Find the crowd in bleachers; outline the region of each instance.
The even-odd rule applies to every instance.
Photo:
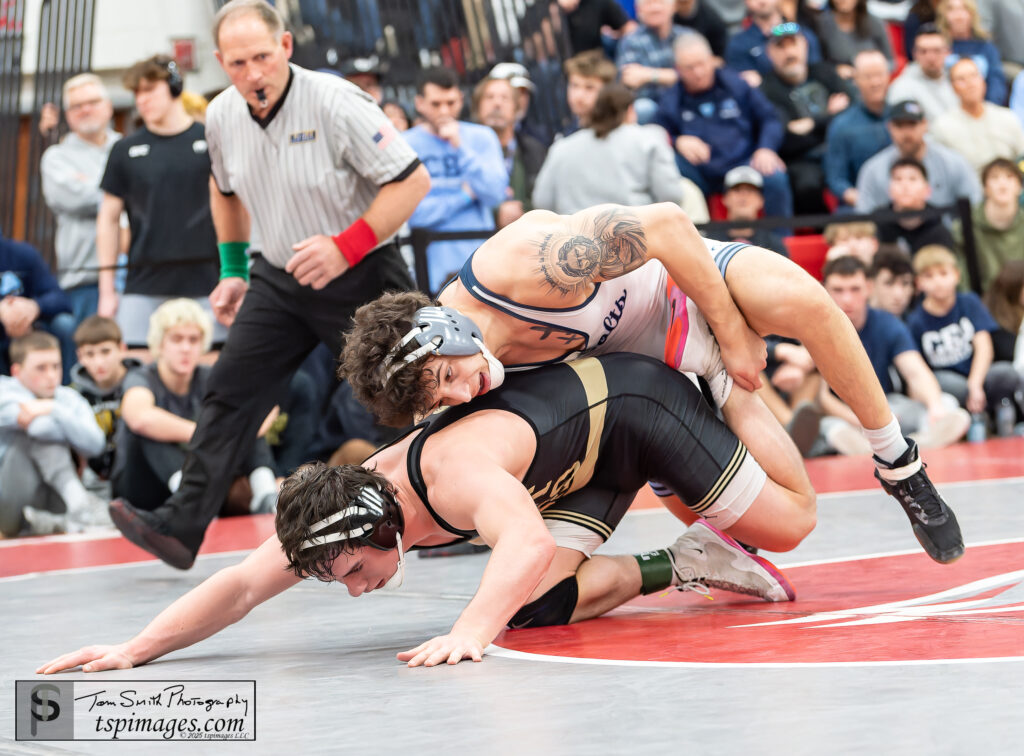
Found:
[[[753,243],[792,258],[823,284],[857,328],[900,424],[924,446],[946,445],[971,434],[1012,434],[1024,416],[1024,223],[1021,163],[1024,153],[1024,16],[1020,0],[796,0],[635,0],[635,20],[614,0],[559,0],[574,54],[564,62],[567,117],[553,138],[528,117],[535,84],[520,63],[500,63],[465,96],[456,71],[438,66],[421,71],[413,103],[382,99],[384,70],[376,58],[342,61],[335,72],[373,96],[431,173],[432,188],[408,221],[411,229],[490,232],[508,225],[533,208],[569,214],[598,203],[677,202],[695,222],[731,221],[714,236]],[[112,107],[100,79],[87,73],[65,82],[62,107],[69,133],[42,157],[43,193],[57,220],[55,277],[32,246],[0,238],[0,360],[9,360],[0,383],[0,522],[2,535],[80,530],[105,525],[105,499],[121,494],[142,508],[157,507],[175,488],[200,407],[209,367],[227,332],[207,298],[217,281],[217,240],[206,197],[210,170],[202,122],[203,100],[185,91],[173,59],[154,55],[125,74],[142,126],[123,138],[111,129]],[[380,439],[380,429],[334,376],[334,356],[321,347],[296,373],[242,467],[222,512],[272,512],[279,479],[307,458],[358,462]],[[801,344],[771,339],[762,397],[807,454],[870,452],[853,413],[827,388]],[[480,240],[434,241],[427,250],[429,289],[435,293],[463,264]],[[819,213],[834,216],[822,234],[793,223],[769,229],[759,219]],[[949,210],[961,197],[971,201],[969,218]],[[116,276],[118,255],[128,259],[127,278]]]

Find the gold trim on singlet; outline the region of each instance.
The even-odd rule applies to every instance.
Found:
[[[713,505],[736,476],[747,454],[747,450],[743,442],[738,442],[736,450],[731,459],[716,482],[702,500],[689,507],[694,513],[701,513]]]
[[[600,445],[606,418],[608,391],[608,386],[604,368],[598,359],[588,358],[567,363],[579,377],[585,391],[586,400],[589,407],[589,431],[585,455],[580,468],[569,491],[575,491],[590,483],[600,451]]]
[[[606,540],[611,536],[613,529],[607,524],[601,520],[586,514],[574,511],[564,510],[547,509],[542,514],[543,519],[550,520],[557,520],[566,522],[584,527],[596,533],[601,536]]]

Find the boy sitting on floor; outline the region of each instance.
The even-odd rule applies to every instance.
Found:
[[[79,478],[71,453],[72,449],[87,457],[102,453],[104,436],[87,401],[72,389],[61,385],[62,367],[60,344],[55,337],[45,332],[35,331],[14,340],[10,349],[12,377],[0,376],[0,532],[5,536],[17,535],[27,522],[30,532],[40,534],[59,531],[80,532],[93,525],[111,525],[104,506],[87,492]]]
[[[89,402],[95,415],[96,421],[105,434],[106,444],[102,454],[87,459],[89,466],[101,480],[109,480],[113,468],[115,449],[115,433],[121,412],[121,402],[124,391],[123,382],[129,370],[141,367],[142,363],[135,359],[126,356],[127,349],[123,341],[120,329],[113,319],[94,315],[87,318],[79,325],[74,334],[78,360],[71,372],[71,386]]]

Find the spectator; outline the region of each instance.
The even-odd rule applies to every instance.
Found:
[[[729,36],[728,26],[713,6],[711,0],[676,0],[673,20],[675,24],[689,28],[699,33],[707,39],[715,58],[724,59]]]
[[[402,132],[407,131],[412,125],[410,117],[405,107],[398,102],[389,100],[382,103],[381,106],[382,111],[386,114],[398,132]]]
[[[212,368],[199,364],[200,357],[210,348],[213,330],[211,318],[195,301],[181,298],[162,303],[154,312],[148,325],[148,345],[155,362],[128,374],[123,383],[122,424],[116,439],[117,452],[112,477],[114,496],[128,498],[136,508],[146,510],[156,509],[179,487],[187,446],[192,438]],[[276,414],[276,410],[267,418],[241,467],[231,478],[248,477],[250,495],[241,503],[229,497],[221,513],[273,512],[276,505],[277,484],[272,470],[273,458],[262,437]]]
[[[634,95],[623,85],[613,82],[602,89],[591,113],[590,126],[558,141],[553,145],[539,174],[533,196],[535,206],[562,214],[572,214],[596,204],[644,205],[664,201],[679,203],[682,198],[682,180],[662,131],[654,126],[642,126],[628,122]]]
[[[936,378],[923,359],[907,326],[895,316],[868,306],[869,288],[864,264],[855,258],[845,257],[827,263],[823,272],[825,288],[854,325],[901,427],[923,448],[945,446],[963,437],[970,422],[969,414],[960,408],[954,397],[943,394]],[[859,429],[855,415],[824,384],[820,399],[823,413],[827,415],[821,422],[822,434],[829,446],[843,454],[867,454],[871,451]],[[898,370],[906,395],[895,390],[889,369]]]
[[[808,64],[806,39],[800,34],[800,25],[788,22],[775,27],[768,41],[767,54],[773,68],[764,75],[761,90],[776,109],[785,126],[785,135],[778,153],[786,164],[796,214],[827,212],[823,197],[824,175],[822,163],[826,131],[834,116],[850,105],[847,85],[836,73],[831,65],[823,62]]]
[[[678,75],[674,65],[674,43],[685,28],[672,23],[673,0],[637,0],[636,6],[640,28],[623,38],[619,43],[616,60],[621,82],[635,91],[636,97],[634,105],[639,123],[646,124],[654,119],[660,97],[678,82]]]
[[[724,178],[722,200],[726,210],[726,221],[754,221],[759,217],[764,207],[763,186],[763,179],[760,173],[751,166],[737,166],[729,171]],[[789,256],[782,238],[768,229],[762,228],[729,228],[725,233],[728,238],[735,241],[741,241],[768,249],[787,257]]]
[[[103,196],[99,186],[111,148],[121,136],[110,127],[113,111],[109,96],[99,77],[87,72],[68,79],[63,86],[63,104],[70,132],[62,141],[50,147],[43,153],[40,166],[43,196],[56,219],[57,228],[54,242],[59,284],[69,299],[76,324],[95,312],[98,304],[96,234],[96,218]]]
[[[350,58],[344,61],[339,67],[341,76],[369,95],[379,106],[383,100],[383,92],[381,84],[381,79],[387,67],[375,53],[366,57]]]
[[[823,235],[829,248],[826,254],[826,261],[849,255],[860,259],[866,266],[870,266],[879,248],[876,224],[870,221],[861,222],[833,223],[825,227]]]
[[[502,228],[518,219],[525,212],[532,209],[531,200],[536,179],[546,156],[547,148],[540,141],[525,133],[516,134],[517,91],[507,79],[484,78],[474,89],[472,96],[472,112],[475,121],[493,129],[499,140],[509,178],[506,197],[496,210],[496,228]]]
[[[51,334],[30,332],[12,341],[10,352],[12,377],[0,377],[0,534],[6,537],[17,535],[27,520],[31,532],[41,534],[58,531],[79,532],[95,525],[110,525],[104,506],[88,494],[77,474],[71,455],[72,449],[86,456],[100,454],[104,444],[103,435],[87,402],[75,390],[60,385],[62,370],[60,345]]]
[[[208,183],[211,172],[204,127],[187,115],[181,101],[182,79],[176,63],[167,56],[158,55],[134,64],[123,77],[126,88],[133,92],[144,127],[114,144],[100,185],[104,194],[97,221],[97,248],[100,264],[108,268],[99,273],[98,315],[116,318],[129,349],[145,349],[146,325],[153,310],[171,297],[193,297],[212,313],[207,295],[218,282],[216,237],[210,213]],[[125,292],[120,298],[115,291],[113,266],[117,260],[119,221],[122,211],[127,211],[131,234]],[[222,343],[227,330],[220,326],[214,340]]]
[[[115,436],[120,421],[124,379],[130,370],[141,368],[141,363],[137,360],[126,356],[126,349],[121,332],[114,320],[93,315],[79,325],[74,334],[78,360],[71,372],[71,387],[84,397],[93,411],[97,424],[105,434],[105,447],[100,454],[91,456],[87,460],[90,467],[102,481],[109,480],[112,473],[116,449]]]
[[[936,21],[936,25],[950,43],[953,58],[970,58],[975,61],[986,84],[986,100],[1002,106],[1007,100],[1007,88],[1005,75],[1003,71],[999,51],[989,39],[989,34],[981,25],[980,18],[975,0],[943,0],[939,4]]]
[[[808,457],[820,430],[821,413],[817,406],[817,397],[820,391],[820,377],[808,350],[795,340],[769,336],[765,339],[767,348],[767,365],[758,394],[789,434],[803,457]]]
[[[949,50],[948,42],[935,25],[926,23],[919,30],[914,44],[912,60],[890,85],[886,101],[891,104],[909,100],[917,101],[923,109],[925,118],[933,122],[945,112],[958,106],[958,100],[950,82],[945,66]]]
[[[765,210],[771,216],[792,216],[792,198],[783,163],[777,152],[783,138],[783,128],[772,105],[759,90],[752,88],[735,73],[727,68],[716,69],[708,42],[696,32],[685,31],[676,42],[676,62],[681,81],[666,93],[659,106],[657,121],[668,131],[677,152],[676,161],[683,176],[693,181],[706,195],[722,190],[724,175],[734,166],[750,164],[764,176]]]
[[[994,362],[991,332],[999,327],[977,295],[972,292],[957,293],[960,274],[954,254],[946,247],[932,245],[922,249],[914,260],[917,287],[924,295],[922,301],[907,315],[907,322],[926,361],[935,374],[943,391],[954,396],[971,413],[987,412],[994,418],[996,409],[1004,402],[1012,403],[1022,381],[1011,362]]]
[[[8,348],[12,340],[25,336],[34,329],[46,330],[57,338],[61,350],[62,364],[70,366],[74,362],[74,343],[72,337],[75,325],[70,303],[37,250],[26,243],[12,241],[0,235],[0,372],[9,375]],[[70,375],[70,367],[64,369],[62,382],[66,383]]]
[[[949,74],[952,85],[959,99],[960,106],[945,113],[933,124],[932,133],[936,140],[963,155],[974,170],[978,172],[996,157],[1015,158],[1024,154],[1024,127],[1008,108],[985,101],[985,82],[973,58],[962,58],[951,66]]]
[[[1024,340],[1020,334],[1024,327],[1024,260],[1015,260],[1006,263],[993,280],[983,297],[984,303],[999,326],[997,330],[992,332],[995,361],[1011,361],[1020,376],[1024,379]],[[1017,348],[1018,343],[1023,346]]]
[[[744,30],[734,35],[728,42],[725,58],[727,67],[739,72],[750,86],[759,88],[763,76],[772,68],[766,52],[769,39],[775,28],[787,21],[780,11],[780,0],[746,0],[749,22],[749,26]],[[816,63],[822,60],[820,43],[810,28],[800,26],[798,31],[807,41],[808,52],[807,57],[809,63]]]
[[[897,102],[890,108],[888,116],[888,130],[893,143],[865,162],[858,175],[856,209],[860,212],[869,212],[888,204],[890,169],[898,158],[912,158],[922,163],[925,167],[931,189],[931,202],[938,206],[952,205],[960,197],[967,197],[973,202],[980,201],[981,189],[977,174],[970,167],[962,156],[926,136],[928,124],[921,106],[915,100]]]
[[[981,26],[991,31],[993,42],[1000,54],[1005,75],[1008,80],[1018,75],[1024,67],[1024,35],[1020,34],[1024,26],[1024,4],[1017,0],[984,0],[978,3],[978,10],[981,17]]]
[[[606,28],[619,37],[632,31],[636,25],[616,0],[558,0],[558,5],[564,14],[567,26],[571,51],[574,55],[595,50],[604,55],[604,44],[602,38],[602,29]]]
[[[952,246],[953,239],[941,216],[928,201],[931,194],[926,167],[914,158],[900,158],[891,166],[889,187],[890,209],[896,212],[923,211],[918,215],[878,222],[878,241],[882,244],[898,244],[901,250],[913,256],[922,248],[928,245],[939,245]]]
[[[904,51],[907,59],[912,59],[915,47],[915,41],[921,27],[925,25],[934,25],[936,20],[936,12],[940,0],[916,0],[907,13],[904,23]]]
[[[853,62],[858,53],[872,50],[880,52],[891,66],[893,59],[893,53],[887,31],[881,21],[869,14],[867,0],[828,0],[827,8],[819,15],[817,26],[825,59],[836,65],[839,75],[850,79],[854,73]]]
[[[589,125],[589,118],[601,89],[616,79],[617,71],[614,64],[595,51],[590,51],[575,56],[565,61],[564,68],[567,81],[566,93],[568,108],[572,117],[570,122],[562,132],[562,136],[567,136]]]
[[[997,158],[985,166],[982,172],[982,181],[984,189],[984,202],[973,206],[971,215],[975,248],[981,279],[978,283],[982,291],[986,291],[1004,265],[1011,261],[1024,260],[1024,211],[1020,203],[1024,179],[1017,164],[1005,158]],[[958,218],[954,223],[952,230],[961,261],[965,259],[965,252],[962,224]]]
[[[431,174],[431,189],[409,219],[409,227],[443,231],[494,230],[494,210],[506,197],[509,179],[500,143],[493,130],[485,126],[457,120],[464,104],[456,74],[449,68],[437,67],[421,72],[417,87],[416,107],[424,121],[402,134]],[[433,242],[428,249],[430,290],[437,291],[456,272],[479,244],[479,240]]]
[[[870,265],[868,276],[871,282],[869,303],[871,307],[888,312],[903,319],[915,295],[914,270],[910,257],[899,250],[887,249],[876,253]]]
[[[884,116],[886,94],[889,84],[889,66],[884,56],[876,50],[867,50],[856,54],[853,65],[853,81],[860,95],[845,111],[836,115],[828,126],[823,166],[827,189],[840,201],[841,207],[851,208],[857,205],[856,181],[859,171],[866,161],[892,143]]]
[[[526,67],[519,63],[506,62],[496,64],[486,78],[508,80],[516,92],[515,133],[517,137],[526,133],[547,147],[552,142],[552,135],[549,126],[537,108],[531,108],[535,86]]]

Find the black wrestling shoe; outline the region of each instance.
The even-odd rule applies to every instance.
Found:
[[[191,568],[197,555],[177,538],[163,532],[162,523],[150,512],[135,508],[126,499],[118,498],[110,502],[108,509],[112,520],[125,538],[135,545],[156,556],[167,564],[180,570],[187,570]]]
[[[927,476],[924,464],[920,462],[917,444],[913,440],[907,439],[909,449],[891,465],[874,456],[877,467],[874,473],[884,490],[899,501],[911,522],[914,533],[922,547],[933,560],[945,564],[951,563],[963,555],[964,549],[960,528],[953,512],[943,500]]]

